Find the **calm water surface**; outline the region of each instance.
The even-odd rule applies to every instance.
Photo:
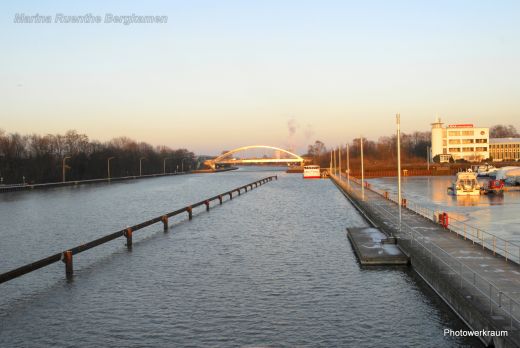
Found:
[[[520,244],[520,191],[503,193],[498,195],[493,194],[477,196],[455,196],[447,194],[447,188],[456,177],[442,176],[440,177],[404,177],[402,182],[403,196],[410,201],[415,202],[431,209],[447,212],[451,215],[474,226],[503,238]],[[396,192],[397,183],[396,178],[380,178],[367,180],[374,184],[376,188],[382,189],[391,192]],[[479,179],[481,183],[487,184],[487,180]]]
[[[123,238],[74,257],[75,277],[71,283],[64,280],[63,264],[56,264],[0,286],[0,347],[108,346],[163,347],[249,346],[396,347],[442,347],[479,346],[479,341],[443,337],[443,328],[461,329],[465,327],[446,306],[407,268],[360,268],[345,234],[345,227],[366,226],[365,222],[329,180],[302,180],[300,176],[278,171],[279,179],[206,212],[201,208],[191,223],[178,216],[166,235],[160,224],[134,233],[134,250],[126,251]],[[0,273],[4,271],[188,204],[272,174],[272,171],[249,169],[228,173],[194,175],[6,194],[0,196]]]

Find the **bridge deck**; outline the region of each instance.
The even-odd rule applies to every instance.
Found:
[[[361,199],[361,186],[351,180],[350,188],[346,183],[346,178],[341,181],[334,175],[333,180],[352,201],[361,210],[382,230],[398,238],[398,244],[410,256],[412,265],[418,272],[473,329],[509,330],[509,342],[520,347],[520,266],[500,256],[495,256],[491,251],[462,238],[408,209],[403,208],[401,228],[399,232],[398,208],[397,204],[368,189],[364,190],[365,199]],[[483,319],[477,321],[475,312],[479,313]]]

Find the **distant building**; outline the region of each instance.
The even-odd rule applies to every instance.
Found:
[[[493,159],[493,161],[518,161],[520,158],[520,138],[490,138],[490,155]]]
[[[476,127],[472,124],[454,124],[444,127],[439,117],[435,122],[431,124],[432,128],[431,135],[432,141],[431,154],[432,158],[439,155],[441,162],[449,161],[449,158],[456,160],[462,159],[473,162],[485,160],[489,157],[489,128],[485,127]]]

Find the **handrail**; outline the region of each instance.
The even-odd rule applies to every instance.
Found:
[[[446,229],[457,234],[460,238],[469,239],[473,244],[477,244],[491,251],[494,255],[498,254],[504,257],[506,261],[511,261],[520,264],[520,244],[503,238],[462,221],[451,216],[449,216],[450,223]],[[407,201],[406,208],[416,213],[433,222],[438,222],[436,219],[441,212],[434,209],[430,209],[411,201]],[[397,204],[398,200],[397,196],[386,191],[379,190],[365,183],[365,189],[369,190]],[[361,186],[360,180],[351,176],[350,180]]]
[[[149,226],[162,221],[166,232],[168,225],[168,218],[177,215],[184,213],[188,213],[189,220],[192,220],[192,209],[204,205],[208,211],[210,207],[210,202],[218,200],[221,205],[225,196],[229,196],[230,201],[233,197],[233,193],[237,191],[239,196],[242,190],[248,193],[248,188],[252,189],[262,185],[273,180],[277,180],[277,176],[270,176],[239,187],[193,204],[184,207],[160,216],[109,234],[86,243],[66,250],[14,269],[4,273],[0,274],[0,284],[11,280],[41,268],[62,260],[66,263],[67,269],[70,267],[70,272],[67,271],[67,276],[72,275],[72,256],[113,240],[123,236],[127,238],[127,247],[132,248],[132,233],[138,230]],[[70,262],[66,259],[70,256]]]

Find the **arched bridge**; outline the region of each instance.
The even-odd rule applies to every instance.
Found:
[[[220,164],[236,165],[245,164],[262,164],[271,163],[298,164],[302,165],[304,161],[303,158],[287,150],[276,147],[263,145],[251,145],[249,146],[243,146],[227,152],[213,159],[204,161],[204,163],[214,169]],[[234,155],[238,153],[245,153],[250,150],[270,150],[274,151],[274,156],[267,156],[265,155],[261,157],[250,156],[245,158],[238,158]]]

